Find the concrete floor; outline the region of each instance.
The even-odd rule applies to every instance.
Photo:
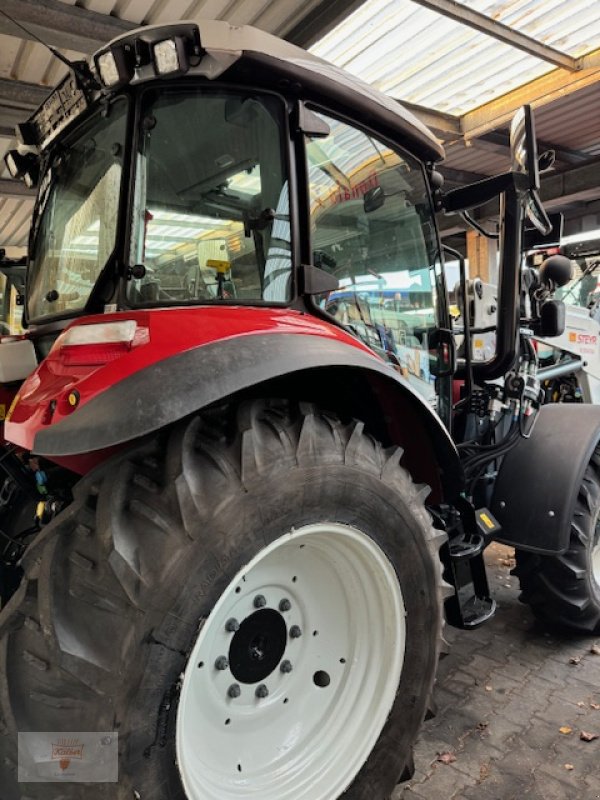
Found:
[[[518,600],[518,580],[510,576],[512,550],[495,544],[486,553],[491,587],[499,606],[495,619],[475,632],[449,630],[447,636],[452,646],[450,655],[441,662],[436,689],[437,716],[425,724],[415,751],[416,772],[412,781],[397,788],[392,800],[583,800],[600,800],[600,738],[586,743],[580,737],[581,731],[600,735],[600,656],[591,653],[591,648],[600,638],[570,637],[546,630]],[[447,762],[438,761],[441,753]]]

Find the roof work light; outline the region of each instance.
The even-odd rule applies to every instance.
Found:
[[[130,82],[134,74],[135,68],[135,56],[132,45],[127,43],[120,47],[115,47],[105,51],[95,54],[94,59],[96,70],[105,88],[115,89]]]
[[[189,68],[189,63],[186,51],[185,43],[182,37],[176,36],[156,43],[153,48],[153,53],[155,68],[158,75],[174,75],[186,73]]]
[[[25,178],[29,175],[35,173],[37,168],[37,160],[35,156],[31,154],[22,154],[15,150],[11,150],[4,157],[5,164],[12,178]]]

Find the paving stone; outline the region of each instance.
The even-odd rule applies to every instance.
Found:
[[[541,764],[535,771],[535,778],[536,784],[544,788],[551,785],[558,784],[562,786],[563,793],[562,798],[579,798],[582,792],[587,790],[584,776],[571,760],[557,757],[555,761]],[[573,764],[574,768],[571,772],[565,768],[564,764]]]
[[[555,772],[555,765],[562,766],[566,763],[573,764],[574,770],[570,774],[574,777],[580,777],[585,780],[589,775],[595,775],[596,786],[600,786],[600,774],[598,770],[600,765],[600,739],[590,742],[583,741],[579,738],[580,730],[585,728],[578,727],[574,730],[572,736],[564,737],[562,741],[558,742],[554,749],[557,758],[545,771],[560,778],[563,774]]]
[[[470,662],[464,665],[462,672],[472,676],[480,681],[486,679],[490,674],[498,669],[499,662],[488,657],[488,656],[481,653],[476,653],[473,657]]]
[[[452,766],[457,770],[478,781],[481,779],[482,772],[482,768],[486,767],[489,769],[491,763],[502,760],[503,756],[503,752],[493,746],[485,739],[480,737],[478,733],[474,733],[468,739],[461,741],[461,748],[456,754],[457,759]]]
[[[455,769],[453,765],[446,765],[437,763],[432,766],[430,774],[425,781],[411,787],[416,796],[425,800],[439,800],[443,798],[447,800],[457,800],[463,797],[463,792],[466,787],[475,785],[476,781]],[[401,795],[402,800],[406,800],[405,796]]]
[[[549,775],[537,772],[534,776],[534,781],[526,796],[527,800],[584,800],[587,790],[582,781],[576,781],[568,784],[556,779]]]
[[[555,688],[549,684],[539,681],[532,677],[524,683],[522,689],[506,698],[506,702],[500,707],[496,709],[506,717],[516,722],[526,722],[530,720],[540,708],[544,708],[550,701],[550,696],[554,694]]]
[[[570,681],[561,688],[560,693],[561,699],[576,705],[581,702],[585,703],[586,708],[590,709],[590,704],[593,703],[600,705],[600,677],[595,686],[579,679],[577,674],[577,680],[573,682]],[[600,709],[599,711],[595,713],[600,713]]]
[[[584,784],[587,786],[583,800],[595,800],[600,797],[600,775],[597,765],[596,768],[590,772],[590,774],[584,778]]]
[[[600,656],[590,655],[582,657],[582,660],[578,666],[573,669],[577,669],[577,680],[583,682],[585,681],[591,685],[600,686]],[[586,649],[589,650],[589,642]]]
[[[532,669],[530,665],[524,664],[518,660],[518,657],[512,652],[509,657],[505,660],[504,664],[492,672],[490,676],[493,682],[496,673],[501,676],[508,677],[513,681],[520,684],[531,675]]]
[[[577,665],[570,664],[569,660],[572,656],[573,651],[569,649],[569,651],[564,653],[564,660],[562,663],[555,658],[546,658],[544,662],[536,672],[539,677],[556,684],[561,687],[565,685],[565,677],[569,681],[572,679],[576,681],[583,681],[590,682],[590,678],[583,662]],[[597,668],[596,683],[600,680],[600,668]],[[594,682],[592,678],[591,682]]]
[[[493,713],[489,717],[488,725],[482,735],[482,739],[492,747],[498,748],[504,752],[509,740],[523,731],[527,723],[522,721],[516,722],[512,721],[500,714]]]
[[[436,685],[434,692],[434,699],[438,709],[438,713],[442,713],[447,708],[456,704],[456,703],[461,701],[461,694],[454,691],[454,685],[450,683],[446,686]]]
[[[474,674],[468,669],[469,665],[468,663],[466,664],[462,664],[448,676],[448,685],[454,687],[460,686],[462,692],[467,688],[476,687],[478,676]]]
[[[548,705],[540,707],[535,714],[536,721],[539,720],[554,726],[557,740],[559,740],[559,729],[564,726],[569,726],[576,728],[579,724],[579,718],[584,715],[584,710],[571,703],[565,702],[558,697],[554,697]]]
[[[506,772],[494,772],[484,780],[478,783],[473,787],[467,787],[460,793],[461,800],[521,800],[525,797],[529,783],[529,777],[519,777]]]
[[[391,800],[424,800],[424,796],[418,792],[418,788],[411,785],[407,785],[403,787],[398,785],[391,796]]]

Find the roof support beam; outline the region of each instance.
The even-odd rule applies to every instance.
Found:
[[[541,153],[548,150],[554,151],[556,160],[568,165],[576,165],[589,160],[590,156],[580,151],[560,146],[544,140],[537,139],[538,152]],[[481,136],[475,139],[471,140],[474,147],[482,149],[490,149],[504,154],[510,149],[510,139],[508,134],[500,131],[492,131]]]
[[[52,87],[46,87],[36,84],[2,78],[0,78],[0,102],[23,108],[28,110],[37,108],[48,96]]]
[[[582,164],[560,172],[550,172],[541,176],[540,196],[543,202],[550,207],[556,207],[578,199],[591,200],[600,198],[600,158],[593,158]]]
[[[0,78],[0,136],[13,138],[15,125],[27,119],[32,111],[42,104],[50,92],[50,88],[26,82]]]
[[[411,112],[437,136],[447,141],[462,138],[461,123],[459,117],[441,112],[419,105],[399,100],[400,104],[407,110]]]
[[[134,23],[111,16],[87,10],[78,6],[65,4],[57,0],[2,0],[2,10],[30,30],[29,34],[0,13],[0,33],[32,40],[37,36],[44,42],[53,46],[87,54],[91,53],[110,40],[137,27]]]
[[[509,123],[515,111],[525,103],[529,103],[534,108],[543,106],[600,81],[600,49],[580,59],[582,67],[580,71],[574,74],[564,69],[556,69],[520,87],[465,114],[461,118],[463,134],[467,140],[477,137]]]
[[[576,71],[579,67],[578,60],[565,53],[543,44],[535,39],[466,6],[453,0],[412,0],[414,2],[451,19],[459,23],[473,28],[481,33],[491,36],[511,46],[519,49],[533,56],[571,71]]]
[[[0,197],[4,198],[21,199],[25,197],[35,197],[36,193],[36,189],[29,189],[21,180],[7,179],[0,179]]]
[[[0,102],[0,136],[11,139],[15,137],[15,126],[28,118],[30,112],[25,109],[18,109]]]

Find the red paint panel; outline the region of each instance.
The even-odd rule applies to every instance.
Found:
[[[339,328],[308,314],[287,309],[240,307],[221,307],[160,309],[91,316],[79,319],[63,332],[46,358],[20,388],[19,397],[5,426],[6,440],[31,451],[36,433],[44,427],[58,422],[110,387],[146,367],[190,349],[238,336],[261,334],[307,334],[344,342],[371,353],[365,345]],[[60,347],[66,332],[80,326],[108,323],[135,319],[139,331],[130,347],[123,347],[118,358],[114,356],[118,348],[106,347],[107,363],[98,364],[85,355],[85,347],[97,362],[100,349],[97,345],[81,345],[82,358],[75,358],[73,346]],[[83,473],[90,468],[89,455],[81,460],[70,461],[70,468]],[[78,396],[77,407],[70,406],[68,395],[76,389]],[[177,391],[176,387],[165,387],[165,391]]]

